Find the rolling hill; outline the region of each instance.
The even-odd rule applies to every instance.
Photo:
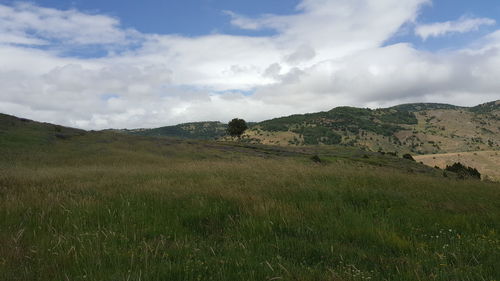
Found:
[[[400,153],[410,153],[415,155],[500,149],[500,101],[497,101],[469,108],[443,104],[431,104],[427,103],[402,105],[381,109],[368,109],[348,107],[338,107],[326,112],[290,116],[264,121],[253,126],[246,134],[246,138],[251,142],[285,145],[332,144],[353,146],[372,151],[388,151]]]
[[[0,275],[4,281],[25,280],[296,280],[493,280],[499,276],[500,242],[500,199],[499,184],[469,179],[459,180],[449,172],[445,178],[443,171],[388,153],[372,152],[341,145],[284,146],[130,135],[114,131],[84,131],[3,115],[0,115]]]
[[[245,132],[243,140],[250,143],[257,143],[290,146],[317,145],[330,145],[334,144],[357,147],[369,151],[375,151],[396,152],[400,154],[409,153],[417,155],[473,151],[500,150],[500,101],[495,101],[473,107],[462,107],[445,104],[421,103],[400,105],[388,108],[376,109],[345,107],[338,107],[326,112],[293,115],[250,124],[250,129]],[[231,140],[225,136],[226,125],[219,122],[196,122],[164,127],[153,129],[145,129],[127,130],[128,133],[146,136],[165,136],[185,138]]]
[[[72,137],[85,135],[87,132],[84,130],[72,128],[46,123],[38,122],[24,118],[20,118],[13,116],[0,113],[0,146],[5,147],[3,148],[29,147],[33,145],[48,144],[54,143],[58,140],[64,140],[72,138]]]
[[[250,124],[241,141],[253,144],[263,144],[284,146],[337,145],[348,147],[354,147],[367,151],[391,152],[399,155],[408,154],[421,157],[417,159],[432,167],[437,166],[443,168],[447,165],[451,165],[454,158],[442,155],[461,154],[460,161],[474,166],[489,179],[499,180],[500,161],[496,158],[487,160],[476,156],[479,152],[500,150],[500,100],[471,107],[463,107],[446,104],[430,103],[418,103],[397,105],[389,108],[373,109],[349,107],[338,107],[326,112],[293,115]],[[226,141],[233,140],[225,134],[227,125],[219,122],[197,122],[151,129],[128,130],[127,133],[146,136],[168,136],[172,137]],[[441,161],[429,161],[437,158]]]
[[[226,133],[227,124],[222,123],[217,121],[209,121],[205,122],[197,122],[185,123],[172,126],[166,126],[158,128],[148,129],[144,129],[122,130],[124,132],[129,133],[134,135],[151,136],[166,136],[183,138],[192,139],[217,139],[223,137]]]

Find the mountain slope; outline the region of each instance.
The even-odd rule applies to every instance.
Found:
[[[324,112],[288,116],[265,121],[257,124],[247,131],[246,139],[250,142],[285,145],[330,144],[339,144],[359,147],[367,150],[378,151],[389,151],[401,153],[424,154],[500,149],[500,101],[469,108],[443,104],[432,104],[428,103],[399,105],[389,108],[375,110],[349,107],[340,107]]]
[[[216,139],[221,137],[225,135],[226,131],[227,125],[217,121],[208,121],[206,122],[199,122],[185,123],[172,126],[166,126],[158,128],[150,129],[144,129],[124,130],[125,132],[136,135],[149,136],[164,136],[184,138],[197,139]]]
[[[78,129],[72,128],[46,123],[37,122],[32,120],[17,117],[0,113],[0,146],[7,147],[24,147],[33,145],[46,144],[51,143],[57,140],[67,140],[73,137],[84,135],[86,131]]]
[[[366,150],[416,154],[420,155],[427,154],[491,150],[500,150],[500,101],[495,101],[472,107],[463,107],[446,104],[426,103],[403,104],[387,108],[375,109],[348,107],[338,107],[329,111],[305,114],[299,114],[267,120],[259,123],[252,123],[243,136],[243,142],[279,145],[326,145],[337,144],[358,147]],[[146,136],[164,136],[197,139],[209,139],[230,140],[225,136],[227,125],[219,122],[194,122],[152,129],[122,130],[127,133]]]

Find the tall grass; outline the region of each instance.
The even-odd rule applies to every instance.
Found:
[[[372,166],[332,158],[327,164],[317,164],[304,157],[261,156],[238,151],[209,148],[203,143],[189,144],[180,142],[169,144],[141,139],[118,139],[108,142],[89,136],[75,141],[59,142],[47,148],[27,151],[3,151],[5,156],[0,164],[0,280],[498,280],[500,275],[500,189],[498,184],[454,180],[410,173],[391,168]]]

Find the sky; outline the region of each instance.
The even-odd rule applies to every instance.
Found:
[[[86,129],[125,128],[150,128],[187,122],[216,120],[225,122],[236,117],[251,121],[259,121],[292,114],[323,111],[339,106],[350,106],[375,108],[413,102],[437,102],[469,106],[500,99],[500,0],[466,0],[209,0],[150,0],[134,1],[112,0],[84,0],[64,1],[56,0],[20,1],[0,0],[0,112],[26,118]]]

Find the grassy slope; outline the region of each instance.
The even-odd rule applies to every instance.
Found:
[[[49,144],[58,139],[67,139],[73,136],[81,135],[85,134],[86,131],[45,123],[36,122],[28,119],[20,118],[0,113],[0,147],[16,149],[28,148],[34,145]]]
[[[475,181],[460,181],[436,176],[438,172],[413,162],[389,156],[335,147],[285,148],[137,137],[103,132],[74,136],[68,139],[50,138],[51,132],[34,139],[27,131],[44,132],[41,126],[34,124],[21,135],[19,129],[3,130],[0,163],[0,274],[3,280],[401,280],[498,280],[500,253],[500,185]],[[309,158],[311,154],[319,154],[324,164],[313,163]],[[10,134],[18,134],[16,139],[9,138]]]

